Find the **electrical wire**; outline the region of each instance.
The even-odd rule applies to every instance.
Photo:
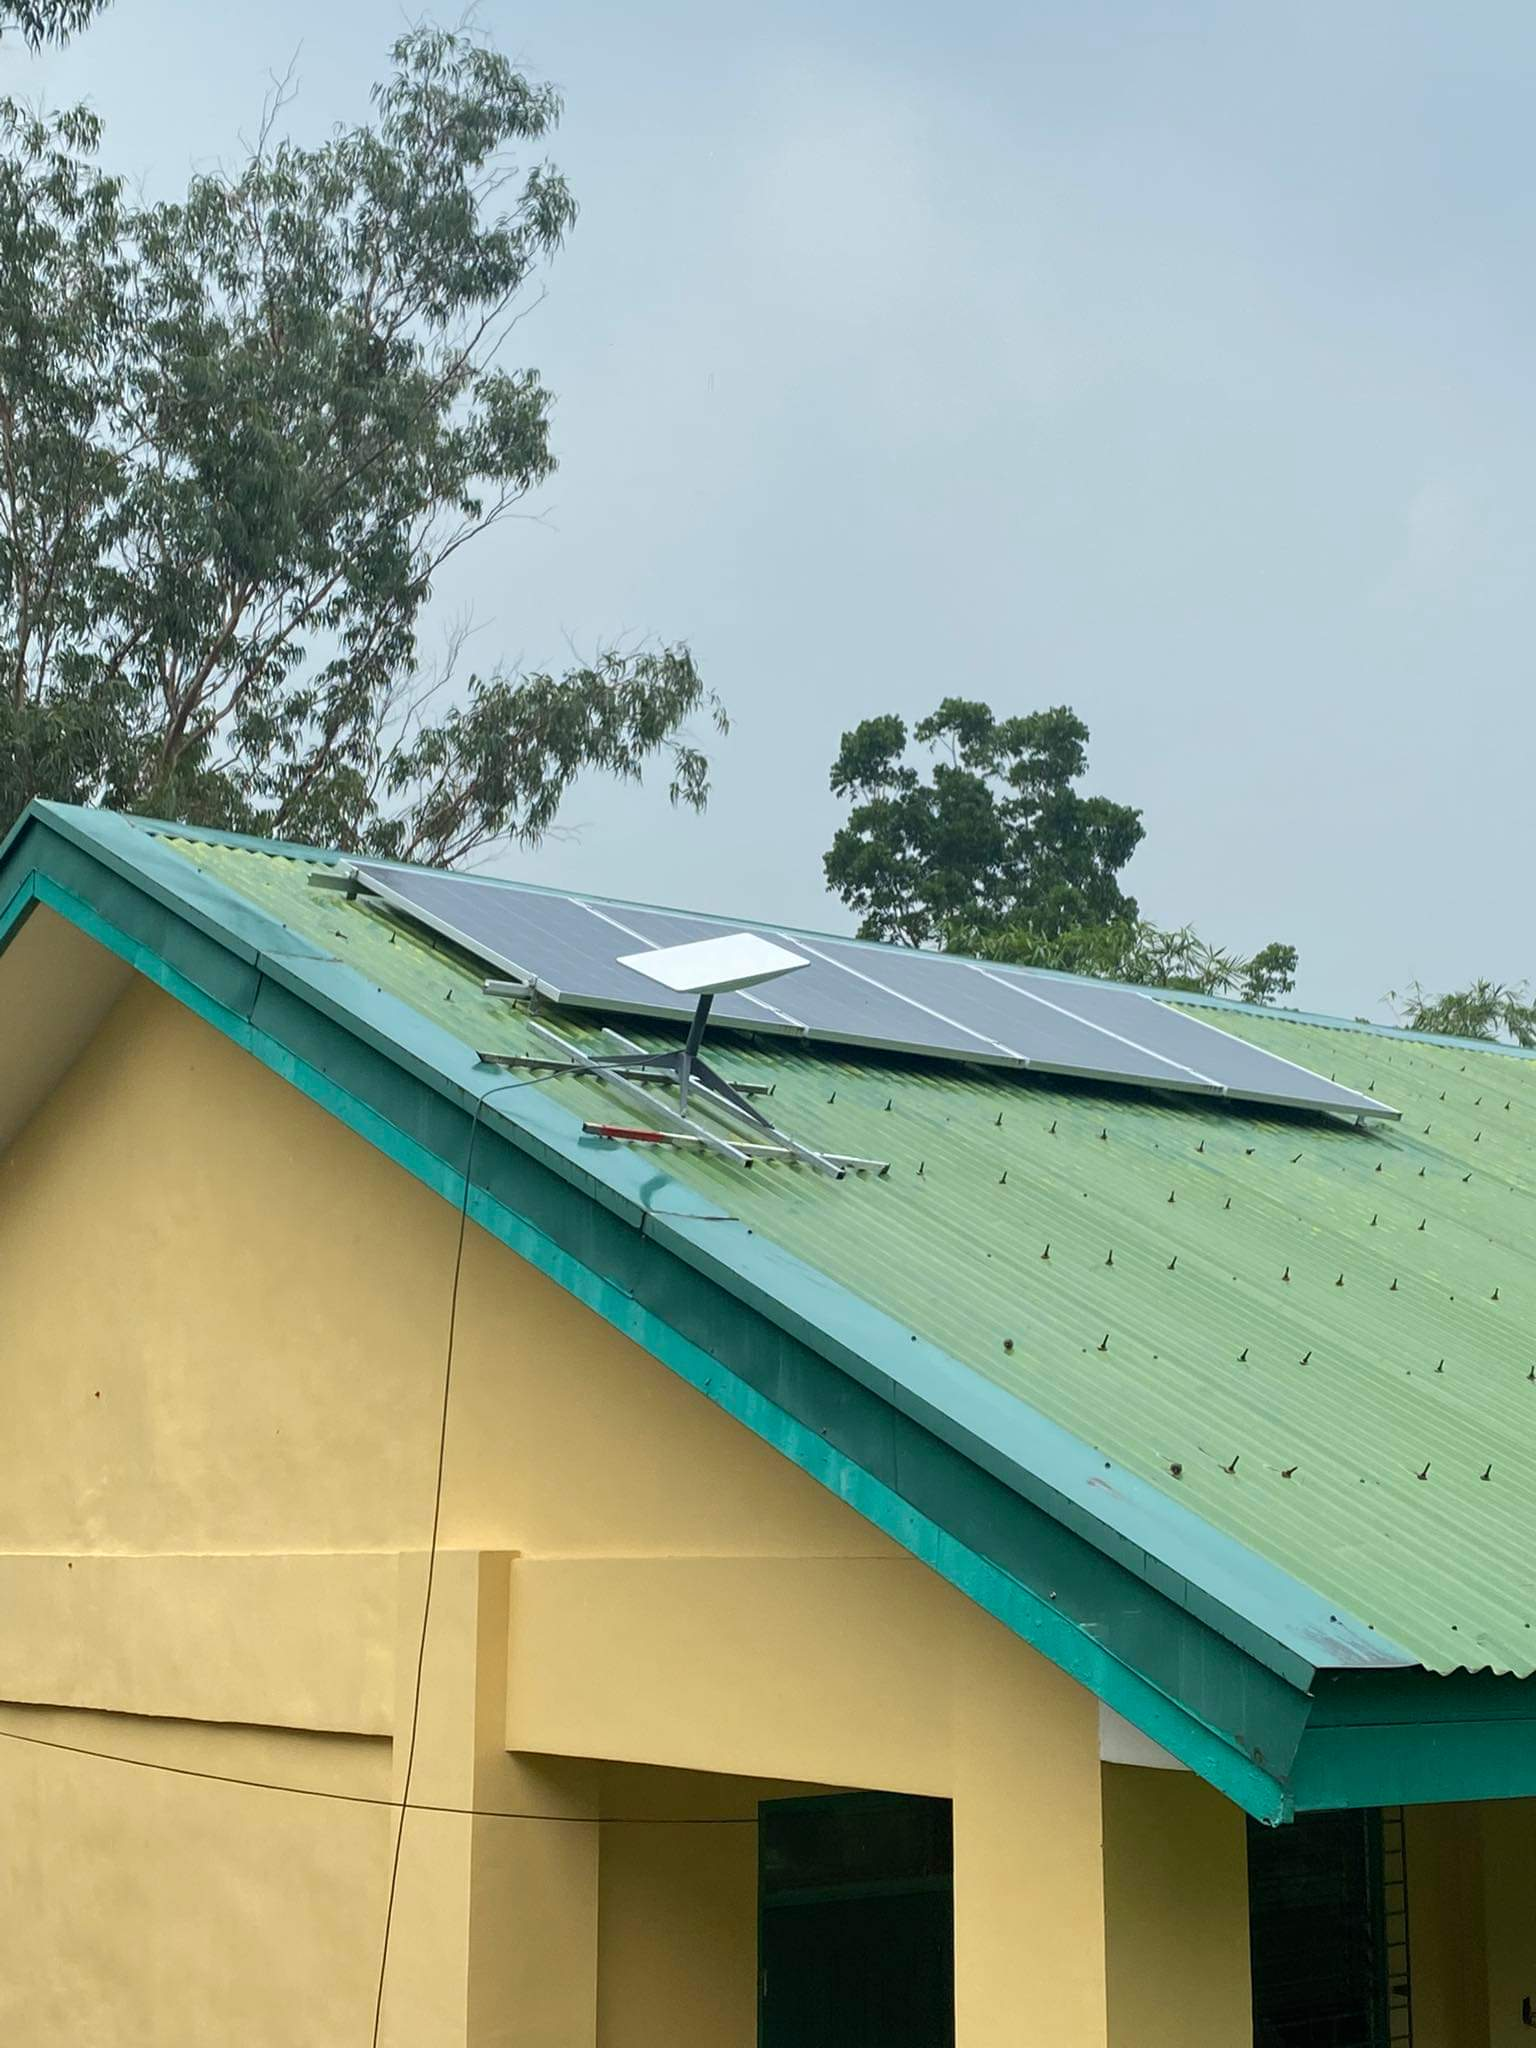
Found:
[[[440,1528],[448,1426],[459,1299],[465,1249],[475,1153],[485,1104],[497,1095],[544,1082],[551,1077],[535,1075],[519,1082],[506,1082],[477,1097],[468,1138],[450,1298],[431,1529],[421,1627],[417,1650],[409,1736],[387,1898],[372,2034],[372,2048],[378,2048],[395,1903],[416,1749],[425,1659]]]
[[[291,1785],[130,1756],[0,1728],[0,1739],[125,1767],[218,1784],[313,1799],[404,1811],[404,1802],[373,1795],[343,1792],[328,1788]],[[647,1826],[758,1826],[758,1816],[630,1816],[551,1814],[517,1810],[457,1806],[414,1801],[408,1810],[471,1818],[494,1818],[539,1823],[590,1826],[628,1825]]]

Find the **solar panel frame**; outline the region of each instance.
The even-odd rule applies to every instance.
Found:
[[[1392,1119],[1398,1111],[1138,989],[1111,983],[1053,977],[1015,966],[795,931],[756,920],[741,924],[696,913],[619,904],[480,877],[359,862],[350,870],[371,895],[559,1005],[683,1024],[694,1014],[691,998],[674,996],[620,960],[620,939],[659,948],[746,930],[790,947],[810,962],[785,981],[716,997],[711,1021],[725,1026],[825,1044],[1045,1073],[1270,1106]],[[1019,1004],[1012,1017],[999,1002]]]

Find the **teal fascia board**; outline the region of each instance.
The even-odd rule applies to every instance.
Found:
[[[1290,1786],[1297,1812],[1381,1805],[1530,1797],[1536,1761],[1536,1684],[1486,1671],[1439,1675],[1420,1670],[1320,1678],[1308,1726],[1297,1754]]]
[[[143,829],[116,819],[52,809],[36,813],[0,868],[1,935],[35,899],[74,921],[446,1198],[467,1203],[477,1221],[832,1490],[1247,1810],[1273,1824],[1294,1809],[1289,1776],[1309,1737],[1308,1661],[1180,1578],[1129,1533],[1104,1524],[1085,1534],[1082,1510],[1009,1456],[1092,1455],[1073,1442],[991,1445],[997,1416],[950,1414],[958,1367],[637,1158],[593,1147],[542,1089],[493,1077],[461,1042],[206,877]],[[1266,1567],[1243,1552],[1248,1568],[1231,1582],[1245,1599]],[[1263,1659],[1231,1639],[1246,1628],[1268,1649]],[[871,1361],[903,1351],[900,1374]],[[1377,1664],[1403,1655],[1371,1639]],[[1110,1477],[1134,1511],[1127,1474]],[[1159,1552],[1181,1532],[1160,1531]],[[736,1243],[722,1255],[722,1224]]]

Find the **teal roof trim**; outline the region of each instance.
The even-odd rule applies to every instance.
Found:
[[[1287,1817],[1296,1800],[1289,1778],[1307,1753],[1310,1679],[1316,1670],[1347,1670],[1355,1687],[1408,1656],[1101,1457],[767,1240],[724,1218],[714,1202],[634,1156],[584,1139],[578,1121],[538,1088],[491,1080],[466,1044],[194,867],[142,825],[94,813],[39,806],[0,857],[0,942],[38,900],[70,918],[450,1200],[462,1200],[470,1131],[481,1125],[469,1204],[476,1219],[844,1498],[1247,1809],[1270,1822]]]

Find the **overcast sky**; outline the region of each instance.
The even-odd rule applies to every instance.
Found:
[[[669,812],[664,793],[585,785],[568,813],[574,835],[501,864],[530,879],[842,930],[850,920],[824,890],[820,859],[839,817],[825,780],[843,728],[889,708],[916,718],[953,692],[1011,711],[1068,701],[1093,730],[1091,786],[1144,809],[1148,837],[1127,875],[1147,914],[1244,948],[1285,937],[1301,948],[1298,1002],[1379,1016],[1387,988],[1536,971],[1530,903],[1536,698],[1532,693],[1536,12],[1525,0],[1458,8],[1396,0],[1294,0],[1283,8],[1097,0],[736,6],[716,0],[486,0],[479,22],[568,102],[555,150],[583,213],[517,346],[556,391],[559,470],[539,509],[484,541],[442,603],[474,611],[477,656],[547,664],[616,635],[686,637],[734,716],[705,818]],[[67,53],[33,65],[7,44],[0,85],[57,103],[88,96],[107,121],[107,160],[164,193],[254,129],[269,72],[296,57],[299,131],[358,118],[405,14],[388,0],[121,0]]]

